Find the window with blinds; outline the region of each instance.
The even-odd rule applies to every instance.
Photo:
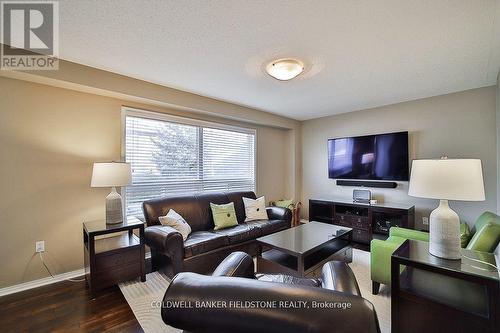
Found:
[[[248,190],[255,191],[255,131],[250,129],[230,127],[187,119],[183,120],[164,115],[141,112],[125,111],[124,148],[125,160],[131,164],[132,172],[132,185],[125,188],[125,203],[127,216],[134,216],[143,219],[142,202],[146,200],[159,197],[217,191],[233,191]]]

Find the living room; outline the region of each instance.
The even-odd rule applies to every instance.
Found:
[[[18,2],[0,1],[2,32],[0,83],[1,219],[0,326],[4,332],[99,331],[140,332],[327,332],[453,332],[474,329],[496,333],[500,327],[499,285],[500,185],[500,1],[353,2],[349,1],[77,1]]]

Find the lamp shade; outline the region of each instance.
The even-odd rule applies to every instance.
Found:
[[[477,159],[443,159],[435,160],[426,159],[422,160],[414,160],[412,164],[410,181],[408,194],[411,196],[444,200],[481,201],[485,200],[483,177],[481,160]]]
[[[103,163],[94,163],[92,176],[91,183],[91,187],[114,187],[130,185],[131,183],[131,167],[129,163],[119,162],[105,162]]]

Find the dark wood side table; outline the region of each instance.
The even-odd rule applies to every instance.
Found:
[[[500,332],[499,275],[495,268],[464,257],[460,260],[446,260],[431,255],[428,251],[429,243],[420,241],[406,240],[393,254],[391,258],[391,294],[392,332],[404,333],[423,332]],[[462,249],[462,255],[492,264],[498,267],[493,254],[470,250]]]
[[[128,218],[126,222],[120,224],[110,225],[106,225],[105,220],[92,221],[83,223],[84,259],[86,281],[93,298],[96,292],[121,282],[140,277],[142,282],[146,281],[145,270],[144,223],[136,218]],[[135,229],[139,229],[139,237],[133,233]],[[117,234],[109,237],[101,237],[104,235],[110,235]]]

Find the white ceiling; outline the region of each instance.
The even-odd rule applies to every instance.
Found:
[[[251,107],[301,120],[347,112],[495,84],[500,64],[500,0],[376,0],[312,1],[276,0],[158,1],[118,0],[96,1],[69,0],[60,2],[60,54],[61,58],[191,92]],[[263,72],[263,66],[271,60],[283,57],[294,57],[306,62],[306,73],[289,82],[278,82]]]

